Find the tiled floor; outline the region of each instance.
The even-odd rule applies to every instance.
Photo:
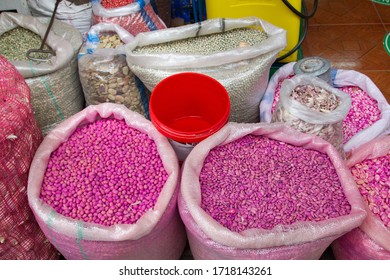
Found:
[[[309,30],[302,47],[304,57],[313,56],[320,56],[325,58],[330,61],[333,68],[342,69],[355,70],[368,76],[376,85],[390,103],[390,56],[385,50],[383,46],[383,38],[390,30],[390,6],[374,3],[370,0],[319,0],[318,8],[314,17],[309,20]],[[314,0],[306,0],[308,11],[312,9]]]

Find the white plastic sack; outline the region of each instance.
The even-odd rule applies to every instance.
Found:
[[[340,236],[361,225],[366,215],[364,204],[357,189],[353,178],[344,161],[332,145],[320,138],[312,135],[300,133],[282,124],[267,124],[263,123],[251,124],[228,123],[225,127],[195,146],[183,164],[179,198],[179,211],[186,228],[191,250],[196,259],[318,259],[329,245]],[[302,148],[315,150],[328,155],[336,170],[345,195],[351,206],[351,212],[347,215],[316,222],[304,221],[282,226],[277,226],[271,229],[252,228],[239,232],[234,232],[223,226],[211,217],[201,206],[201,190],[199,177],[206,158],[213,148],[224,145],[250,134],[263,136]]]
[[[286,46],[286,31],[256,17],[237,19],[211,19],[199,23],[138,34],[126,47],[127,60],[130,68],[141,80],[150,91],[163,79],[173,74],[184,72],[198,72],[208,75],[217,80],[227,89],[231,102],[231,112],[230,121],[243,122],[257,122],[259,118],[259,103],[264,93],[268,83],[269,71],[278,54]],[[268,36],[266,40],[257,45],[229,50],[207,55],[193,55],[179,54],[174,52],[161,54],[150,54],[136,53],[132,51],[139,47],[191,38],[203,35],[208,35],[251,26],[262,28]]]
[[[179,167],[176,155],[166,137],[162,136],[149,121],[137,113],[131,111],[122,105],[105,103],[90,106],[69,118],[55,128],[46,136],[35,154],[29,173],[27,192],[29,204],[42,230],[48,239],[62,254],[67,259],[178,259],[183,251],[186,241],[185,232],[178,213],[176,201],[178,193]],[[57,212],[40,198],[40,193],[45,172],[51,154],[64,142],[69,138],[78,127],[91,123],[102,118],[114,118],[118,120],[124,120],[128,126],[148,135],[156,143],[158,152],[168,176],[154,207],[150,209],[134,224],[117,224],[110,226],[105,226],[93,223],[89,223],[67,217]]]
[[[47,38],[46,43],[54,50],[55,54],[48,62],[37,63],[27,59],[22,61],[10,61],[24,77],[31,90],[31,100],[35,115],[44,136],[54,127],[68,117],[82,110],[84,106],[84,99],[78,74],[77,59],[77,55],[83,40],[80,32],[71,25],[55,20]],[[14,13],[0,13],[0,35],[14,28],[19,27],[26,28],[39,35],[43,38],[46,32],[49,18],[38,18],[31,16]]]
[[[80,5],[76,5],[69,1],[64,0],[59,3],[55,17],[59,20],[69,24],[73,26],[80,31],[81,35],[87,32],[91,26],[92,6],[90,2]],[[55,0],[27,0],[27,4],[30,10],[32,15],[36,17],[51,17],[53,13],[55,4]]]

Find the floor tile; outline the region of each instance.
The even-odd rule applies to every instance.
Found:
[[[314,17],[310,19],[312,24],[358,24],[377,23],[381,23],[381,19],[377,11],[379,8],[375,9],[373,1],[368,0],[318,0],[318,7],[316,13]],[[309,1],[305,0],[309,12],[312,10],[314,1]],[[387,16],[385,8],[381,7],[381,12],[384,13],[384,16]]]

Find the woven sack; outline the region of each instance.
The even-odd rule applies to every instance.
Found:
[[[374,214],[368,207],[366,203],[367,211],[367,215],[360,227],[335,240],[332,245],[332,249],[336,259],[350,260],[355,259],[366,260],[370,259],[383,260],[390,260],[390,229],[384,225],[381,219]],[[347,161],[347,165],[350,169],[355,165],[369,159],[373,159],[388,155],[390,152],[390,135],[384,135],[366,143],[353,151]],[[390,187],[389,184],[387,185],[383,185],[383,190],[387,192]]]
[[[48,62],[36,63],[28,60],[11,62],[24,77],[31,90],[31,100],[35,115],[44,136],[58,124],[68,117],[78,112],[84,108],[84,99],[78,75],[77,55],[82,43],[82,37],[79,31],[70,25],[59,21],[55,20],[50,33],[47,39],[47,45],[51,47],[56,55],[51,58]],[[47,29],[48,18],[37,18],[16,13],[0,13],[0,35],[10,30],[19,26],[30,30],[43,37]]]
[[[69,118],[54,129],[46,136],[36,152],[31,166],[30,173],[35,175],[29,178],[28,187],[28,197],[30,205],[42,230],[50,241],[63,255],[67,259],[179,259],[186,243],[185,231],[177,209],[177,200],[179,173],[179,167],[177,157],[168,140],[155,129],[152,123],[139,114],[131,111],[123,105],[108,103],[103,103],[98,105],[91,105],[80,112]],[[65,142],[77,127],[99,119],[110,117],[125,121],[128,126],[147,134],[156,143],[158,151],[168,175],[167,180],[161,191],[154,208],[149,210],[135,224],[117,224],[109,227],[85,222],[67,217],[58,213],[50,206],[44,202],[39,197],[45,171],[51,154],[61,143]]]
[[[228,91],[231,102],[231,114],[229,120],[236,122],[258,122],[259,116],[259,103],[267,86],[270,68],[280,50],[284,49],[286,42],[285,31],[263,20],[253,17],[235,19],[211,19],[198,23],[138,34],[126,47],[127,62],[130,68],[151,92],[160,81],[167,77],[180,72],[196,72],[208,75],[220,82]],[[217,34],[244,27],[255,27],[261,29],[267,34],[268,38],[256,45],[242,48],[236,47],[226,51],[222,51],[209,54],[186,54],[178,53],[174,50],[163,53],[138,53],[133,51],[138,47],[170,42],[174,42],[194,38],[199,36]]]
[[[133,35],[135,36],[139,33],[163,29],[167,28],[165,24],[159,16],[155,12],[149,0],[136,0],[127,5],[116,8],[107,9],[101,5],[101,0],[92,0],[92,24],[94,25],[98,23],[105,22],[116,24],[122,27]]]
[[[59,257],[58,253],[48,241],[40,229],[28,204],[27,197],[27,180],[29,168],[35,152],[42,140],[42,135],[33,113],[30,101],[30,89],[18,71],[4,57],[0,56],[0,179],[0,259],[55,259]]]
[[[248,124],[228,123],[225,127],[195,146],[186,159],[182,168],[182,176],[178,204],[180,214],[185,225],[190,246],[195,259],[319,259],[326,249],[334,240],[360,225],[364,220],[366,213],[364,206],[351,174],[341,156],[331,144],[320,138],[312,135],[300,133],[282,124]],[[200,174],[205,160],[211,149],[231,142],[249,134],[265,136],[272,139],[296,146],[315,150],[328,155],[335,168],[345,195],[352,209],[349,214],[316,222],[312,221],[306,221],[296,222],[290,225],[276,226],[271,229],[252,228],[238,232],[234,232],[223,226],[201,208]]]
[[[75,1],[68,1],[64,0],[59,3],[55,17],[56,19],[71,25],[77,29],[81,34],[85,34],[91,26],[92,18],[92,6],[90,1],[83,1],[86,3],[77,4],[79,3],[72,3]],[[31,13],[35,17],[51,17],[54,10],[55,1],[49,0],[27,0],[27,4]]]

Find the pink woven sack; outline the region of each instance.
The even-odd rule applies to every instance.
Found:
[[[30,101],[30,90],[24,79],[14,66],[7,61],[4,57],[0,56],[0,179],[0,259],[55,259],[59,257],[58,253],[47,240],[38,225],[28,204],[26,187],[29,168],[35,152],[42,139],[41,131],[34,117]]]
[[[362,199],[357,191],[355,183],[350,172],[339,154],[331,144],[318,137],[307,134],[300,133],[280,123],[270,124],[263,123],[251,124],[228,123],[224,128],[195,146],[184,163],[182,169],[182,177],[178,202],[179,211],[186,228],[191,251],[195,259],[319,259],[326,249],[334,240],[358,226],[362,223],[366,213]],[[343,193],[351,208],[349,213],[318,221],[299,221],[284,225],[279,224],[271,229],[257,228],[248,228],[238,232],[231,230],[218,222],[201,207],[202,197],[200,181],[201,170],[206,166],[210,166],[210,162],[205,163],[207,157],[212,149],[227,145],[248,135],[264,136],[267,138],[298,147],[314,150],[327,155],[337,174]],[[211,171],[221,177],[228,176],[229,172],[236,174],[237,170],[219,166]],[[246,192],[251,183],[242,181],[241,191],[243,186]],[[229,152],[219,150],[215,153],[224,153],[224,158],[229,159]],[[259,157],[263,156],[264,150],[252,151]],[[227,201],[216,201],[215,205],[227,205]],[[243,170],[241,171],[248,176],[258,176]],[[268,176],[274,176],[271,169]],[[236,204],[245,203],[237,200]],[[231,197],[231,193],[224,193]],[[250,200],[245,195],[244,199]],[[250,168],[246,164],[244,168]],[[260,196],[266,196],[263,192]],[[255,165],[250,167],[256,169]]]
[[[336,240],[333,242],[332,247],[336,259],[350,260],[355,259],[363,260],[367,259],[390,260],[390,228],[385,225],[382,220],[371,211],[366,203],[367,215],[361,226]],[[382,136],[368,142],[352,151],[350,158],[347,161],[347,166],[350,168],[366,160],[375,159],[390,154],[390,135],[386,136]],[[390,187],[389,178],[387,178],[387,185],[382,186],[383,191],[388,192]]]
[[[64,121],[47,135],[38,149],[32,163],[28,185],[28,197],[30,205],[42,230],[50,241],[63,255],[67,259],[178,259],[183,252],[186,242],[185,231],[177,209],[177,202],[179,171],[178,159],[168,140],[155,129],[151,122],[140,114],[129,110],[123,105],[108,103],[104,103],[97,105],[92,105]],[[168,176],[166,180],[155,205],[144,214],[133,224],[115,224],[111,226],[104,226],[99,224],[86,222],[68,217],[60,214],[40,198],[41,187],[50,156],[62,143],[66,141],[78,127],[106,118],[113,118],[119,120],[125,120],[126,125],[148,135],[157,144],[157,150]]]

